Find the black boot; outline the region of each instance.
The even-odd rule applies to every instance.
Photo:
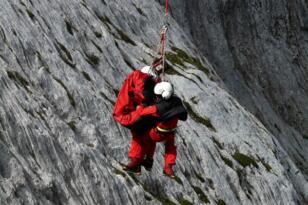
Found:
[[[153,166],[153,158],[152,157],[148,157],[144,159],[141,163],[141,164],[147,171],[151,171],[151,170]]]
[[[141,159],[137,158],[130,158],[130,162],[126,165],[123,166],[123,170],[128,172],[133,173],[137,175],[141,175]]]

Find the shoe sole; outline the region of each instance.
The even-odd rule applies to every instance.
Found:
[[[175,179],[177,177],[174,175],[169,175],[165,173],[163,173],[164,175],[172,179]]]
[[[123,165],[122,170],[128,173],[131,173],[139,176],[140,174],[141,176],[141,170],[140,172],[136,172],[125,168],[127,167],[124,166]]]

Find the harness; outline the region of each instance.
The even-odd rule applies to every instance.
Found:
[[[175,128],[169,129],[165,129],[161,128],[158,126],[156,127],[157,131],[164,133],[170,133],[175,131],[177,129]]]

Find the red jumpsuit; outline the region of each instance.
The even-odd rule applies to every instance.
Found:
[[[150,115],[157,116],[156,112],[157,110],[155,105],[144,107],[143,108],[142,103],[147,99],[144,95],[145,89],[149,89],[149,93],[153,93],[153,89],[155,84],[161,80],[157,78],[154,81],[154,85],[149,87],[151,88],[145,88],[146,80],[152,76],[139,70],[136,70],[129,75],[126,79],[119,93],[114,109],[113,116],[116,121],[125,126],[129,126],[133,124],[142,116],[146,115]],[[144,143],[143,139],[148,138],[148,132],[142,132],[142,133],[131,130],[132,136],[131,145],[129,153],[129,158],[136,158],[143,159],[144,155]]]
[[[157,127],[152,129],[151,130],[149,134],[150,139],[147,140],[146,145],[145,151],[147,156],[151,156],[153,158],[156,146],[156,142],[164,142],[165,144],[165,153],[164,157],[165,161],[165,166],[168,165],[174,165],[176,161],[177,152],[176,150],[177,148],[175,144],[175,130],[177,126],[178,121],[177,117],[172,119],[165,122],[158,123]]]
[[[131,142],[131,148],[129,152],[129,158],[137,158],[142,159],[146,156],[152,158],[153,158],[155,151],[157,141],[158,142],[165,142],[165,153],[164,157],[165,161],[165,165],[174,165],[176,161],[177,152],[176,151],[177,147],[175,145],[175,130],[177,126],[178,119],[176,118],[165,122],[157,123],[157,127],[153,128],[148,132],[143,133],[138,135],[137,133],[132,132],[133,138]]]
[[[144,92],[145,81],[149,78],[152,78],[149,74],[141,72],[140,70],[136,70],[129,75],[124,82],[122,87],[118,95],[116,103],[114,108],[113,115],[114,119],[124,126],[128,126],[131,125],[139,119],[141,115],[156,114],[156,106],[149,106],[145,108],[136,109],[137,105],[141,105],[145,99]],[[157,79],[155,83],[160,82]]]

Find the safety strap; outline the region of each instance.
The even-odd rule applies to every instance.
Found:
[[[157,126],[156,128],[159,132],[168,133],[173,132],[177,129],[176,128],[170,129],[164,129]]]
[[[160,41],[157,49],[157,53],[162,57],[162,64],[163,68],[161,76],[161,78],[164,82],[165,78],[165,51],[167,39],[167,21],[169,6],[169,1],[167,0],[165,0],[165,11],[164,24],[160,32]],[[155,67],[157,65],[151,65],[151,67]]]
[[[160,51],[162,58],[162,64],[163,68],[162,73],[162,80],[166,80],[164,79],[165,77],[165,52],[167,37],[166,33],[167,31],[167,26],[163,26],[161,34],[161,51]]]

